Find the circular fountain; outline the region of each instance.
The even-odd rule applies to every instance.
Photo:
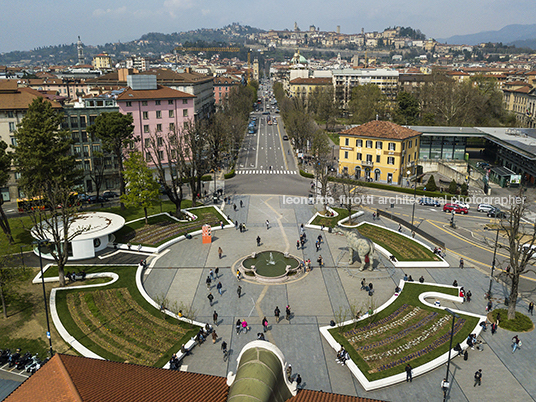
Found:
[[[254,276],[257,280],[267,282],[278,282],[286,280],[288,276],[295,275],[300,265],[299,260],[287,253],[283,253],[278,251],[262,251],[264,252],[254,253],[250,256],[245,258],[242,262],[242,267],[245,275],[252,277]]]

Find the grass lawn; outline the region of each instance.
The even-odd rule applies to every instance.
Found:
[[[86,266],[88,267],[70,267],[75,270],[83,268],[87,273],[106,272],[116,272],[119,276],[119,280],[111,285],[98,288],[64,290],[57,292],[57,307],[58,313],[67,331],[86,347],[106,359],[122,362],[127,361],[133,363],[161,367],[166,363],[171,354],[175,352],[199,330],[188,324],[163,315],[143,298],[136,287],[135,278],[136,267]]]
[[[369,238],[375,243],[379,245],[395,256],[398,261],[439,261],[441,259],[430,250],[418,243],[407,237],[383,228],[367,224],[362,224],[358,229],[361,234]]]
[[[447,352],[449,347],[452,318],[448,313],[432,308],[421,303],[418,299],[418,294],[429,291],[438,291],[453,295],[457,293],[457,289],[441,288],[430,285],[423,285],[411,283],[405,283],[404,289],[395,302],[385,309],[365,320],[339,328],[335,328],[328,330],[338,343],[344,346],[356,364],[370,382],[404,372],[405,365],[409,362],[414,368],[432,360]],[[478,323],[478,318],[462,315],[456,322],[453,345],[464,340],[472,331]]]
[[[492,321],[497,322],[497,315],[500,314],[499,327],[506,330],[514,332],[525,332],[530,331],[534,329],[534,325],[531,319],[527,316],[517,311],[516,311],[514,320],[508,320],[508,309],[494,309],[491,314]]]
[[[313,221],[312,220],[311,224],[320,226],[323,225],[326,227],[333,227],[337,226],[337,222],[347,217],[348,217],[348,210],[339,208],[331,208],[340,214],[337,216],[332,217],[328,217],[317,215]],[[357,212],[357,210],[356,209],[353,213]]]
[[[338,146],[340,141],[339,140],[339,135],[338,133],[328,132],[327,134],[330,139],[334,142],[334,144]]]

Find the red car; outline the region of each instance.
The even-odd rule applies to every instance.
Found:
[[[465,207],[464,207],[450,203],[448,203],[444,205],[443,210],[445,212],[450,212],[454,211],[456,213],[461,213],[466,214],[468,213],[468,209]]]

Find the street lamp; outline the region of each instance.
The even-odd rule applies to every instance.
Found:
[[[414,194],[413,203],[412,214],[412,218],[411,223],[413,227],[414,222],[414,218],[416,199],[416,182],[415,180],[413,187],[414,185]],[[409,169],[407,172],[408,178],[411,173],[411,172]],[[409,178],[408,181],[409,183]],[[414,168],[415,170],[415,167]],[[413,228],[412,229],[413,231]]]
[[[43,244],[47,245],[51,242],[47,239],[42,240],[37,240],[32,243],[37,244],[39,254],[40,268],[42,284],[43,294],[45,307],[47,327],[47,337],[49,341],[49,346],[50,350],[49,352],[51,358],[53,355],[50,327],[48,307],[46,296],[44,276],[43,269],[41,247]]]
[[[460,317],[459,315],[448,308],[445,308],[444,312],[445,311],[453,316],[452,323],[450,341],[448,356],[447,369],[445,379],[448,384],[449,370],[450,366],[451,354],[453,339],[454,329],[455,319]],[[446,392],[444,392],[444,396],[443,401],[445,402],[446,398]]]
[[[494,253],[492,263],[490,278],[488,294],[488,299],[491,299],[491,292],[493,276],[495,266],[496,262],[496,254],[497,250],[499,233],[500,227],[497,228],[495,243]]]

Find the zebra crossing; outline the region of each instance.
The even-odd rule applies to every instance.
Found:
[[[292,170],[283,170],[271,169],[273,170],[265,169],[246,169],[244,170],[239,170],[238,169],[237,174],[243,174],[264,175],[268,175],[272,174],[281,175],[288,174],[293,175],[297,174],[297,172]]]

